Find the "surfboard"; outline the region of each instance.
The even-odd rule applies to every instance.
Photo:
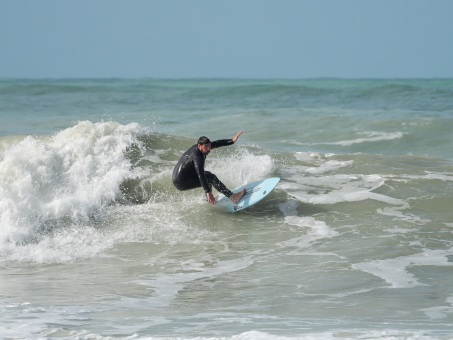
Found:
[[[229,212],[237,212],[245,209],[250,207],[254,205],[271,193],[281,179],[277,177],[273,178],[268,178],[263,180],[250,183],[232,190],[235,193],[245,188],[246,192],[239,202],[235,204],[227,197],[222,194],[218,197],[217,201],[215,206],[220,208]]]

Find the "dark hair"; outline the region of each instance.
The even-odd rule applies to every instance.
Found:
[[[210,139],[208,137],[204,136],[200,137],[198,140],[198,144],[201,145],[205,145],[211,143]]]

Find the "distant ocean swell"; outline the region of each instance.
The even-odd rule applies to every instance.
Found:
[[[25,80],[0,80],[1,96],[10,98],[27,96],[82,95],[86,96],[85,100],[100,94],[115,94],[121,103],[121,98],[129,97],[129,103],[133,104],[134,95],[147,94],[141,100],[157,102],[178,103],[185,102],[189,104],[195,101],[199,103],[225,103],[226,98],[230,104],[236,105],[253,104],[257,101],[265,101],[273,107],[279,105],[283,107],[298,105],[319,106],[331,106],[368,107],[388,109],[405,107],[418,111],[426,110],[440,112],[450,109],[453,92],[453,85],[451,80],[422,80],[418,81],[408,80],[352,80],[347,82],[335,79],[294,81],[286,80],[251,81],[245,80],[155,80],[149,79],[129,81],[125,80],[57,80],[53,81]]]

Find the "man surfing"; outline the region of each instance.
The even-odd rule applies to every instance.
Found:
[[[207,199],[210,204],[215,205],[216,201],[212,193],[212,185],[217,190],[229,198],[235,204],[239,202],[245,193],[245,189],[237,193],[231,191],[212,173],[204,170],[205,159],[212,149],[234,144],[243,133],[243,131],[239,131],[232,139],[224,139],[211,142],[207,137],[203,136],[199,138],[197,143],[188,149],[181,157],[177,163],[173,171],[172,180],[174,185],[178,190],[183,191],[200,187],[204,189]]]

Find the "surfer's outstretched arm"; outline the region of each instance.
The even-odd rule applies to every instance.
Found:
[[[239,136],[241,136],[243,133],[243,131],[241,131],[237,133],[232,139],[233,142],[236,142],[238,140]]]

